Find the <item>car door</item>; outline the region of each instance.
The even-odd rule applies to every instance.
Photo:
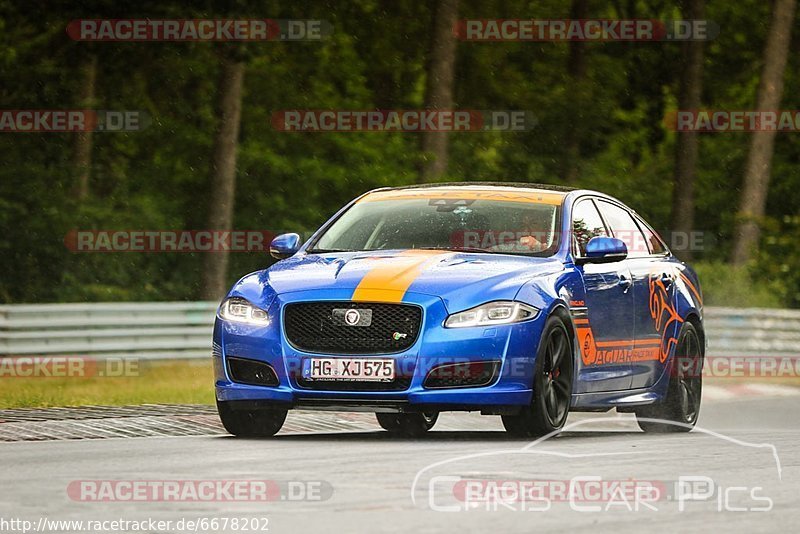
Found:
[[[635,341],[637,346],[641,346],[632,362],[632,387],[644,388],[652,386],[664,372],[668,357],[676,342],[681,320],[675,308],[675,279],[677,275],[676,264],[663,241],[641,218],[632,214],[645,241],[647,256],[640,258],[639,276],[644,279],[638,283],[634,272],[635,298],[638,307],[642,301],[647,303],[646,310],[636,312]]]
[[[578,365],[577,393],[585,393],[629,389],[631,382],[631,367],[627,357],[633,347],[634,311],[631,275],[626,260],[609,263],[583,263],[576,267],[582,276],[584,291],[583,306],[571,306],[581,356]],[[600,215],[593,199],[587,197],[578,201],[572,210],[573,254],[579,258],[585,255],[585,246],[592,237],[609,234],[609,230]]]
[[[655,321],[651,311],[651,294],[660,287],[654,283],[661,275],[663,255],[659,256],[652,254],[647,239],[634,215],[626,208],[618,204],[602,200],[597,203],[603,218],[610,226],[614,236],[624,241],[628,249],[627,262],[632,276],[633,316],[634,320],[633,343],[630,359],[632,377],[631,388],[640,388],[652,385],[655,375],[660,376],[661,363],[659,358],[661,337],[655,326]],[[669,300],[669,292],[664,295]]]

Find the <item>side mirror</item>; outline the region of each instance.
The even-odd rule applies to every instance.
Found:
[[[627,246],[622,240],[615,238],[603,236],[598,236],[591,239],[586,246],[586,256],[577,259],[577,263],[609,263],[624,260],[628,254]]]
[[[295,254],[299,249],[301,245],[299,235],[295,233],[288,233],[286,234],[281,234],[273,239],[270,245],[269,251],[272,256],[277,259],[285,259]]]

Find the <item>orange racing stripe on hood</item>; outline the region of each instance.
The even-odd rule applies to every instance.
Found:
[[[407,250],[391,258],[382,258],[378,261],[378,265],[367,273],[362,279],[356,288],[351,298],[354,301],[384,302],[397,303],[401,302],[406,291],[423,270],[426,265],[452,253],[438,250]]]

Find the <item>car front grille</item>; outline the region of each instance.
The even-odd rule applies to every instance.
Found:
[[[412,346],[418,337],[422,320],[422,309],[414,305],[379,303],[365,303],[345,301],[327,301],[325,302],[295,303],[286,305],[284,311],[284,330],[287,341],[296,348],[303,351],[330,354],[381,354],[402,352]],[[358,310],[362,319],[355,325],[349,325],[344,319],[344,313],[348,310]]]

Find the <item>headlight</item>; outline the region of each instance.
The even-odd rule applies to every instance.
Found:
[[[499,325],[514,323],[535,319],[539,312],[537,308],[519,302],[509,301],[495,301],[464,311],[450,315],[445,322],[445,327],[450,328]]]
[[[219,309],[219,314],[220,318],[231,321],[256,325],[269,325],[269,318],[267,312],[253,305],[244,298],[237,297],[233,297],[224,301]]]

